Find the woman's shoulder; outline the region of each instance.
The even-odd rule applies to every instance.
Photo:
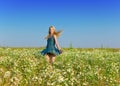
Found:
[[[55,35],[52,36],[56,39],[58,37]]]

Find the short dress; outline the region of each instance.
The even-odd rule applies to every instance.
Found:
[[[47,45],[45,49],[41,51],[41,54],[44,55],[48,54],[59,55],[60,53],[60,51],[58,49],[57,47],[56,49],[54,36],[52,36],[48,38],[47,41]]]

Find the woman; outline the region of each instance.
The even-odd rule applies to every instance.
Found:
[[[40,53],[43,55],[45,55],[47,62],[52,63],[56,60],[55,59],[56,55],[58,55],[62,53],[61,48],[58,43],[57,39],[61,33],[62,31],[55,32],[57,31],[55,31],[55,27],[54,26],[50,26],[49,28],[49,32],[47,38],[46,36],[47,41],[47,45],[45,49]]]

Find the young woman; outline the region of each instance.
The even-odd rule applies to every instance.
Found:
[[[62,31],[58,31],[57,33],[54,26],[50,26],[49,28],[49,32],[47,37],[45,37],[47,40],[47,44],[46,48],[42,51],[41,52],[42,55],[45,55],[47,62],[52,63],[56,60],[55,59],[56,55],[58,55],[62,53],[61,47],[59,45],[57,39],[58,36],[59,38],[59,34],[60,35]]]

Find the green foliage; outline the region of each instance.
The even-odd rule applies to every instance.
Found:
[[[72,43],[70,43],[69,48],[72,49],[73,49],[73,47]]]
[[[80,49],[74,48],[70,49],[70,48],[63,49],[64,53],[58,56],[57,55],[55,62],[51,65],[47,63],[45,58],[43,57],[45,56],[40,55],[40,50],[41,52],[42,48],[0,48],[0,86],[119,86],[120,84],[120,49],[106,49],[102,48],[98,49]]]

